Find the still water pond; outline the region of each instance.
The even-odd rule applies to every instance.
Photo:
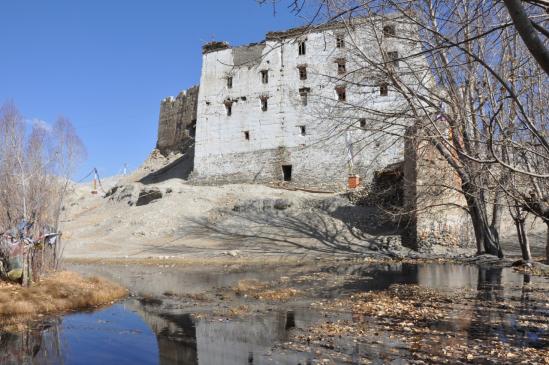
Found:
[[[519,346],[549,349],[549,335],[546,330],[524,331],[515,325],[515,316],[526,311],[549,317],[547,302],[525,294],[524,286],[543,292],[546,299],[549,292],[549,283],[547,279],[519,274],[509,269],[482,269],[475,266],[427,264],[423,265],[402,264],[398,265],[338,265],[310,268],[306,273],[324,272],[335,276],[345,275],[353,279],[339,286],[328,289],[320,284],[314,298],[298,299],[286,304],[263,305],[242,318],[206,317],[192,315],[240,304],[224,302],[222,296],[217,293],[243,279],[273,280],[292,273],[287,270],[241,270],[215,273],[174,268],[142,267],[76,267],[82,271],[94,271],[129,286],[136,296],[102,310],[55,317],[32,323],[26,331],[0,334],[0,364],[225,364],[229,365],[256,364],[314,364],[323,359],[316,352],[306,350],[288,350],[278,346],[289,340],[293,331],[303,331],[326,317],[352,319],[352,313],[323,313],[312,311],[308,304],[317,298],[329,298],[367,290],[384,290],[392,284],[413,284],[450,291],[466,288],[477,291],[479,297],[500,305],[510,303],[500,314],[502,325],[496,328],[470,327],[460,335],[471,341],[484,336],[495,336],[504,341],[519,341]],[[330,363],[359,363],[361,353],[384,350],[348,345],[351,362],[332,359]],[[208,292],[219,299],[216,303],[199,304],[182,295]],[[394,346],[387,337],[384,347]],[[385,363],[381,355],[376,363]],[[403,357],[398,363],[407,363]]]

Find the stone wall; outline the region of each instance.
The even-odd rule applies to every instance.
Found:
[[[158,134],[156,147],[162,154],[166,155],[172,152],[184,152],[193,144],[197,117],[197,107],[199,87],[195,86],[185,91],[182,91],[176,98],[170,97],[162,100],[161,104],[158,128]]]
[[[427,250],[435,244],[446,246],[467,247],[474,245],[472,225],[468,214],[465,209],[466,203],[464,196],[460,193],[461,187],[461,181],[459,177],[447,162],[431,144],[419,137],[415,128],[409,128],[405,150],[404,177],[404,208],[409,217],[409,222],[403,235],[403,243],[414,250]]]
[[[292,166],[291,179],[292,183],[302,186],[310,186],[342,189],[346,187],[348,172],[347,153],[345,142],[334,139],[328,143],[311,146],[291,147],[282,147],[257,151],[234,153],[219,155],[206,155],[195,161],[202,169],[208,169],[211,173],[207,175],[199,175],[196,170],[193,179],[195,181],[204,181],[218,184],[244,182],[261,183],[279,181],[284,181],[283,166]],[[361,176],[372,177],[372,172],[382,169],[389,161],[400,161],[403,157],[400,150],[395,149],[386,153],[384,159],[376,159],[374,155],[366,156],[354,165],[353,172]]]

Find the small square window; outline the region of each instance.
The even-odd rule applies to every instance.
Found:
[[[336,86],[336,91],[338,99],[338,101],[346,101],[346,90],[345,86],[338,86],[337,88]]]
[[[345,48],[345,39],[344,34],[337,34],[336,37],[336,47],[339,48]]]
[[[338,59],[336,60],[337,66],[337,71],[339,75],[345,74],[346,72],[346,60],[344,59]]]
[[[302,88],[298,90],[301,98],[301,101],[303,106],[307,106],[308,104],[308,95],[310,91],[310,88]]]
[[[385,25],[383,28],[383,33],[385,37],[395,37],[396,33],[395,26],[393,25]]]
[[[395,68],[399,66],[399,55],[397,51],[393,51],[391,52],[387,52],[387,55],[390,63],[391,62]]]
[[[299,41],[298,44],[298,54],[301,55],[305,55],[306,53],[306,45],[305,41]]]
[[[227,77],[227,88],[231,89],[233,86],[233,77]]]
[[[306,126],[302,125],[303,126],[299,126],[301,136],[305,136],[306,134]]]
[[[233,102],[230,100],[226,100],[224,103],[226,110],[227,117],[232,115],[232,106]]]
[[[388,84],[385,83],[380,85],[380,96],[388,96]]]
[[[248,141],[250,140],[250,133],[251,132],[247,131],[242,132],[244,133],[244,139]]]
[[[366,119],[364,118],[360,118],[359,121],[360,128],[365,128],[366,126]]]
[[[298,66],[299,74],[300,81],[301,80],[306,80],[307,78],[307,67],[303,65],[302,66]]]
[[[261,73],[261,79],[263,84],[267,84],[269,80],[269,77],[268,70],[262,70]]]
[[[264,112],[268,110],[268,98],[266,97],[261,97],[261,110]]]

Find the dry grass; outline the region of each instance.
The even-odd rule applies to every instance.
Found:
[[[39,283],[29,288],[12,285],[0,286],[0,320],[15,316],[28,316],[93,308],[110,303],[127,295],[126,289],[101,278],[94,277],[86,278],[71,272],[59,272],[45,278]]]

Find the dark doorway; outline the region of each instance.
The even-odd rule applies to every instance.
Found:
[[[283,175],[284,181],[291,181],[292,177],[292,165],[282,165]]]

